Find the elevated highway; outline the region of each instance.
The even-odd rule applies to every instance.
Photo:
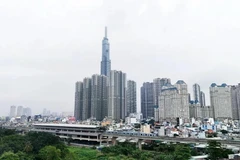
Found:
[[[108,136],[110,138],[111,136],[113,144],[116,143],[115,140],[120,137],[125,138],[136,139],[141,142],[145,140],[155,140],[169,142],[189,143],[198,143],[202,144],[206,143],[210,140],[215,140],[219,142],[224,145],[230,145],[238,147],[240,147],[240,141],[230,140],[223,140],[207,138],[206,139],[194,138],[186,138],[176,137],[158,136],[145,136],[131,135],[113,134],[107,133],[105,132],[101,135],[104,136]]]

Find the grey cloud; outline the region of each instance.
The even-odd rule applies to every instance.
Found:
[[[61,0],[52,0],[34,1],[26,0],[20,1],[15,0],[1,2],[0,7],[0,83],[0,103],[1,115],[8,114],[10,105],[21,105],[32,108],[34,113],[40,113],[44,107],[54,111],[72,111],[74,102],[74,82],[100,72],[101,48],[101,41],[104,34],[104,26],[107,24],[111,48],[110,55],[113,69],[122,70],[127,73],[127,77],[136,81],[139,88],[144,81],[150,81],[157,77],[170,77],[174,83],[181,78],[188,83],[189,91],[192,92],[192,84],[198,82],[208,97],[208,87],[213,82],[219,83],[236,84],[240,78],[238,71],[240,65],[238,61],[239,49],[240,24],[238,20],[240,15],[238,7],[240,2],[236,1],[225,1],[213,0],[193,1],[185,0],[181,1],[131,0],[120,1],[106,0],[93,0],[85,1],[71,0],[67,1]],[[138,92],[138,109],[140,97]]]

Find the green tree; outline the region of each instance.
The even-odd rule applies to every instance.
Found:
[[[220,132],[225,135],[226,134],[229,132],[226,130],[221,130]]]
[[[2,144],[5,144],[5,147],[9,149],[4,151],[13,151],[15,153],[19,151],[23,151],[25,142],[25,136],[19,135],[11,135],[3,137],[2,142]]]
[[[15,154],[12,152],[5,152],[5,154],[4,152],[0,158],[0,160],[20,160],[17,154]]]
[[[103,126],[99,127],[99,130],[104,132],[105,130],[106,132],[107,128],[106,126]]]
[[[38,132],[40,133],[34,132],[29,132],[26,136],[26,141],[28,141],[32,143],[30,144],[34,147],[33,148],[32,152],[36,154],[40,151],[39,150],[46,146],[50,146],[48,145],[55,146],[62,145],[63,143],[60,139],[60,138],[52,134],[44,132]]]
[[[134,152],[133,150],[132,157],[136,159],[140,159],[142,151],[138,150],[135,150]]]
[[[174,160],[189,160],[191,156],[191,151],[189,146],[183,145],[177,145],[174,152]]]
[[[29,155],[23,152],[20,151],[15,154],[18,155],[19,159],[20,160],[33,160],[34,159],[34,155]]]
[[[150,119],[152,120],[149,120],[148,124],[150,124],[152,126],[156,125],[155,124],[155,120],[154,119]]]
[[[162,154],[158,155],[157,154],[154,158],[154,160],[165,160],[166,155]]]
[[[235,153],[231,150],[227,149],[223,149],[222,156],[224,158],[228,158],[229,153],[230,154],[234,154]]]
[[[61,159],[65,160],[78,160],[78,159],[75,154],[69,152],[65,155],[65,157]]]
[[[150,152],[142,152],[140,158],[140,160],[147,160],[151,159],[152,156]]]
[[[156,156],[155,155],[154,160],[174,160],[174,156],[173,155],[169,155],[161,154]]]
[[[12,150],[8,145],[7,143],[2,143],[4,144],[0,144],[0,155],[4,153],[5,152],[12,151]]]
[[[15,130],[7,129],[0,129],[0,134],[1,138],[3,136],[15,135],[16,133],[16,131]]]
[[[209,140],[211,141],[208,141],[208,145],[207,150],[206,150],[208,154],[208,158],[212,160],[220,160],[218,159],[223,158],[223,150],[221,146],[221,143],[217,141],[213,140]]]
[[[32,152],[33,148],[33,146],[32,146],[30,141],[27,141],[25,144],[24,151],[27,153]]]
[[[72,135],[69,135],[67,139],[67,144],[70,145],[73,140],[72,137]]]
[[[173,160],[174,158],[174,156],[172,155],[166,155],[164,160]]]
[[[51,146],[46,146],[40,150],[38,156],[39,159],[44,160],[61,160],[60,155],[61,157],[61,153],[60,149],[55,148],[57,147]]]

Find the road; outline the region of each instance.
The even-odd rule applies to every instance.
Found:
[[[240,147],[240,141],[230,140],[223,140],[211,139],[207,139],[191,138],[186,138],[174,137],[160,136],[150,137],[142,136],[126,135],[111,134],[107,133],[103,133],[102,136],[115,137],[123,137],[135,139],[150,140],[155,140],[171,142],[189,143],[206,143],[210,140],[215,140],[221,142],[221,144],[231,145],[233,146]]]

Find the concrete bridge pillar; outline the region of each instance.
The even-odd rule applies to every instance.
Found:
[[[99,136],[100,145],[102,145],[102,135]]]
[[[138,139],[138,142],[137,142],[139,150],[142,150],[142,145],[143,139]]]
[[[112,144],[114,147],[117,143],[117,137],[112,137]]]

